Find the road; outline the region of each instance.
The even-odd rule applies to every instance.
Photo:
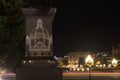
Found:
[[[6,74],[2,73],[4,74],[0,74],[0,80],[16,80],[16,74],[12,73],[4,73]]]
[[[92,80],[120,80],[120,72],[91,72]],[[84,79],[82,80],[86,79],[89,80],[89,73],[87,72],[64,72],[63,75],[63,80],[77,80]],[[0,73],[0,77],[3,78],[5,79],[3,80],[15,80],[15,74],[10,74],[12,73],[8,74],[3,74],[5,75],[1,74]]]
[[[91,74],[92,80],[120,80],[120,72],[91,72]],[[72,80],[75,79],[73,80],[78,79],[89,79],[89,73],[87,72],[64,72],[63,75],[63,79],[65,80],[69,80],[67,79]]]

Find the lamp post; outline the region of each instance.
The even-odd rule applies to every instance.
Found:
[[[85,63],[89,68],[89,79],[92,80],[91,75],[91,66],[93,65],[94,61],[92,57],[90,56],[92,55],[88,55],[85,59]]]
[[[111,64],[114,66],[112,67],[116,67],[118,64],[117,60],[114,58],[113,57]]]

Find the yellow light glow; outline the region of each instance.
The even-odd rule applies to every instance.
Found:
[[[96,67],[100,66],[98,65],[97,63]]]
[[[114,58],[112,61],[112,65],[115,67],[118,65],[117,60]]]
[[[85,69],[88,71],[89,71],[89,68]]]
[[[77,70],[75,69],[74,67],[73,71]]]
[[[4,70],[0,72],[3,74],[6,72]]]
[[[100,61],[98,61],[95,63],[99,65],[100,63]]]
[[[90,67],[93,65],[94,61],[92,57],[90,56],[92,55],[88,55],[85,60],[86,65],[88,65]]]
[[[103,64],[103,67],[106,67],[106,64]]]
[[[100,64],[100,67],[102,67],[102,64]]]
[[[33,61],[29,60],[29,64],[30,63]]]
[[[81,71],[84,71],[86,69],[82,68]]]
[[[77,68],[77,72],[78,71],[81,69]]]

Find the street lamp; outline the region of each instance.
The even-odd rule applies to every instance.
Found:
[[[113,58],[111,63],[115,68],[118,64],[118,63],[116,59],[114,58]]]
[[[92,55],[88,55],[85,59],[85,63],[89,68],[89,79],[92,80],[90,72],[91,70],[90,69],[94,62],[94,59],[90,56]]]

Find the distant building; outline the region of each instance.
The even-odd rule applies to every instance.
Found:
[[[120,44],[112,46],[112,52],[111,52],[113,57],[118,58],[120,57]]]
[[[106,65],[103,67],[107,67],[107,65],[111,63],[112,57],[110,52],[103,51],[103,52],[96,53],[95,63],[97,66],[99,61],[99,65],[100,64],[104,65],[102,64]]]
[[[70,67],[80,67],[80,65],[84,65],[84,61],[86,56],[90,54],[91,55],[94,57],[94,53],[90,52],[76,51],[78,52],[71,52],[67,54],[68,58],[68,62]]]
[[[100,58],[111,57],[111,53],[107,51],[108,52],[104,51],[102,52],[96,53],[96,58]]]

